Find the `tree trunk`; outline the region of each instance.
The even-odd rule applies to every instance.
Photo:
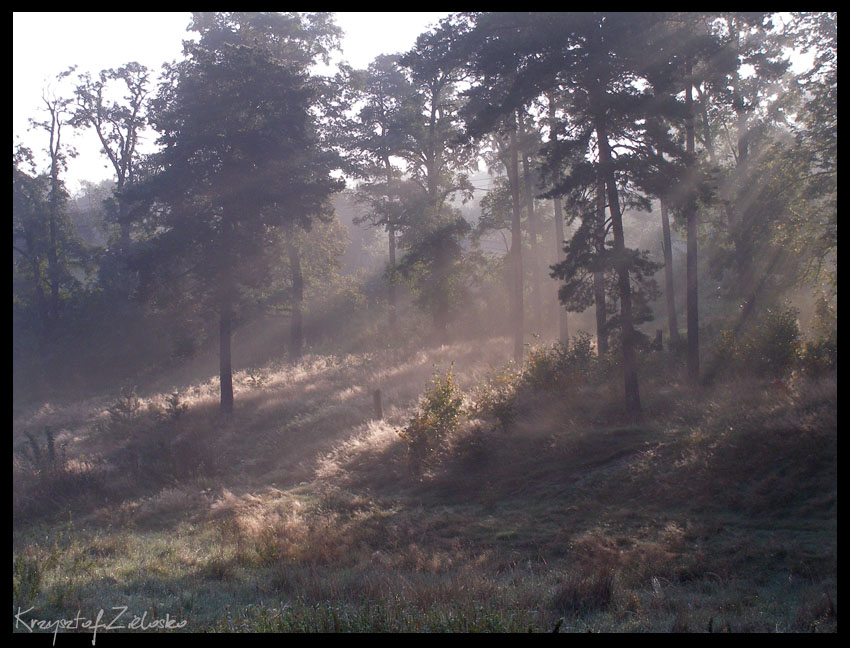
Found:
[[[125,200],[122,196],[122,191],[125,184],[125,179],[121,173],[120,167],[115,167],[118,174],[118,178],[116,184],[115,193],[118,197],[118,213],[117,218],[120,230],[119,246],[122,257],[126,260],[130,245],[130,221]]]
[[[391,223],[388,227],[389,255],[389,269],[390,275],[388,285],[389,326],[391,334],[395,334],[397,330],[397,313],[396,290],[395,274],[396,262],[396,239],[394,226]]]
[[[542,333],[542,284],[539,259],[538,238],[540,229],[538,219],[534,209],[534,191],[528,154],[524,146],[522,156],[523,177],[525,192],[529,234],[531,260],[530,258],[532,280],[531,293],[534,317],[534,327],[537,333]],[[526,132],[523,117],[519,114],[520,135],[525,136]]]
[[[516,131],[516,122],[510,133],[508,164],[508,176],[512,200],[511,243],[511,262],[513,274],[513,305],[514,311],[512,315],[514,334],[514,359],[517,365],[521,366],[524,359],[524,313],[521,226],[518,168],[518,157]]]
[[[606,186],[614,240],[614,250],[618,289],[621,305],[621,329],[626,412],[637,415],[641,410],[635,349],[630,282],[625,247],[624,234],[620,209],[618,192],[607,131],[601,116],[596,116],[596,129],[598,143],[600,167]]]
[[[232,305],[230,297],[226,296],[222,300],[220,311],[220,414],[224,417],[232,416],[234,402],[232,376],[231,349],[232,325]]]
[[[755,291],[754,287],[755,279],[752,266],[752,246],[750,234],[746,232],[745,218],[740,205],[736,203],[730,224],[730,228],[735,249],[735,259],[738,272],[738,290],[742,300],[742,312],[748,315],[754,308]],[[741,88],[741,80],[737,72],[732,81],[732,98],[733,108],[736,114],[737,146],[735,174],[739,183],[746,187],[749,163],[749,124],[748,111]],[[741,36],[738,24],[733,20],[731,34],[737,50],[740,46]]]
[[[564,217],[560,197],[553,197],[555,220],[556,255],[556,263],[560,263],[565,260],[565,252]],[[555,296],[556,311],[558,315],[558,321],[559,341],[565,345],[569,345],[569,335],[567,311],[560,302],[556,284]],[[554,95],[551,91],[547,93],[549,105],[550,131],[550,141],[554,141],[555,117],[555,102]],[[560,180],[560,172],[556,171],[554,182],[558,184]]]
[[[677,343],[679,339],[677,318],[674,295],[674,286],[672,252],[671,234],[666,201],[662,198],[660,201],[663,237],[663,248],[665,268],[665,292],[668,321],[669,335],[671,344]]]
[[[287,242],[287,250],[292,278],[293,294],[291,307],[290,340],[289,357],[292,362],[297,362],[301,357],[303,350],[303,325],[302,316],[303,294],[303,278],[298,248],[290,238]]]
[[[559,263],[565,259],[564,246],[565,242],[564,227],[564,218],[562,208],[562,204],[560,198],[554,198],[555,225],[556,239],[556,262]],[[559,341],[564,344],[569,344],[569,333],[567,311],[558,298],[557,286],[556,285],[555,296],[556,310],[558,313],[558,319]]]
[[[608,354],[608,344],[607,317],[605,299],[604,274],[601,270],[593,273],[593,285],[595,306],[597,337],[597,351],[599,358]],[[600,255],[604,253],[605,224],[605,182],[600,178],[597,185],[597,224],[595,242],[596,252]]]
[[[395,225],[392,221],[387,224],[389,251],[389,271],[390,275],[388,285],[389,326],[390,331],[393,335],[397,332],[396,291],[395,277],[396,259],[396,248]],[[388,156],[384,156],[384,162],[387,179],[387,196],[388,200],[392,200],[392,167]]]
[[[48,328],[52,332],[57,324],[59,315],[59,271],[58,248],[59,190],[58,171],[57,162],[53,162],[51,173],[51,192],[49,200],[48,233],[48,241],[47,258],[48,264],[47,273],[50,290]]]
[[[697,384],[699,380],[700,364],[699,351],[699,338],[697,256],[697,219],[696,200],[693,187],[689,187],[686,211],[687,233],[687,326],[688,344],[687,369],[688,381],[693,385]],[[689,166],[693,168],[695,151],[694,109],[693,103],[692,90],[689,80],[686,90],[686,151]],[[686,72],[690,77],[690,64]]]
[[[707,107],[707,96],[700,91],[699,90],[701,118],[702,117],[703,136],[704,144],[709,156],[712,166],[717,166],[718,163],[714,147]]]
[[[753,247],[750,233],[746,231],[745,217],[741,210],[740,199],[733,210],[734,219],[731,225],[733,242],[735,250],[735,261],[738,272],[738,289],[743,301],[742,310],[748,312],[752,311],[755,305],[756,292],[753,288],[755,281],[753,270]],[[738,111],[737,142],[738,153],[737,158],[736,175],[741,183],[748,184],[749,166],[748,144],[749,138],[748,132],[747,115],[743,106],[743,100],[739,99],[741,105],[735,104]]]

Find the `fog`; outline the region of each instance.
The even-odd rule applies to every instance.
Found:
[[[184,49],[164,57],[73,68],[70,45],[13,145],[13,590],[16,632],[43,631],[36,618],[67,628],[116,605],[127,606],[129,630],[212,632],[837,632],[837,18],[835,13],[441,13],[399,22],[393,51],[348,52],[365,21],[373,49],[397,14],[194,12],[186,17]],[[15,19],[16,42],[35,19],[28,13]],[[88,28],[110,16],[88,15]]]

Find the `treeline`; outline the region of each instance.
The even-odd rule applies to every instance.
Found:
[[[506,311],[516,362],[522,364],[529,333],[555,330],[562,343],[571,335],[566,312],[595,311],[597,354],[619,357],[627,411],[641,411],[637,351],[646,341],[638,326],[654,319],[652,307],[663,295],[670,344],[683,350],[691,383],[711,379],[723,354],[705,354],[705,291],[711,291],[711,322],[736,337],[796,286],[815,287],[827,308],[837,297],[837,16],[833,13],[459,13],[442,20],[405,54],[380,56],[364,71],[341,65],[335,75],[316,75],[314,65],[338,50],[341,33],[329,13],[193,13],[197,42],[186,41],[183,60],[167,65],[157,85],[151,72],[135,62],[92,76],[80,73],[69,97],[44,96],[46,120],[34,124],[49,143],[49,169],[36,169],[31,152],[19,145],[13,155],[14,324],[16,361],[46,371],[73,364],[73,349],[114,356],[121,343],[156,350],[165,327],[218,329],[222,414],[233,413],[231,339],[235,324],[263,310],[284,309],[290,318],[288,353],[295,360],[302,352],[305,278],[331,267],[345,249],[332,204],[350,178],[360,221],[382,230],[388,261],[383,280],[387,340],[399,339],[400,294],[405,291],[429,318],[435,340],[445,340],[475,293],[484,303],[480,323]],[[71,153],[62,140],[68,128],[89,130],[98,137],[115,177],[86,207],[97,212],[95,227],[75,210],[62,180]],[[664,258],[627,245],[641,234],[630,230],[627,213],[658,210]],[[687,239],[685,295],[675,295],[672,230]],[[491,189],[478,201],[471,178],[482,161],[494,177]],[[137,151],[138,134],[147,126],[157,131],[159,150],[148,156]],[[507,253],[488,256],[475,244],[487,235],[501,237]],[[465,217],[460,205],[475,198],[482,211],[474,224]],[[792,56],[804,54],[810,63],[795,70]],[[677,300],[684,300],[684,331],[679,328]]]

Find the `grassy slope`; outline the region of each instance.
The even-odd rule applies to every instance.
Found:
[[[189,630],[551,630],[562,618],[560,630],[637,631],[819,631],[836,629],[836,395],[834,379],[785,389],[745,380],[695,396],[671,381],[646,379],[642,387],[647,413],[640,425],[617,420],[619,394],[603,388],[527,404],[513,426],[503,430],[467,423],[446,443],[433,465],[420,477],[411,473],[397,431],[405,424],[429,376],[453,362],[459,383],[468,390],[505,356],[504,339],[477,347],[449,347],[417,353],[308,358],[297,366],[271,366],[236,376],[237,417],[225,426],[216,421],[217,381],[212,379],[184,390],[189,409],[176,424],[154,426],[152,411],[120,430],[106,425],[105,398],[67,407],[46,407],[16,419],[13,442],[19,450],[29,443],[22,433],[51,425],[67,448],[68,468],[38,478],[20,458],[15,463],[13,608],[33,606],[40,618],[68,618],[124,604],[138,615],[187,619]],[[385,421],[372,421],[371,389],[383,390]],[[168,391],[148,394],[142,404],[160,403]]]

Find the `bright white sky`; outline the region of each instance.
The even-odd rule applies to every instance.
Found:
[[[193,35],[185,30],[192,18],[189,12],[146,13],[14,12],[13,18],[13,145],[19,138],[37,154],[47,147],[45,131],[29,131],[29,118],[44,119],[42,93],[61,71],[76,63],[78,72],[89,72],[94,78],[101,70],[136,61],[157,72],[163,63],[182,57],[182,41]],[[412,46],[418,36],[449,12],[338,12],[335,20],[345,33],[342,58],[357,68],[364,68],[379,54],[405,52]],[[72,193],[78,190],[80,180],[99,181],[112,176],[112,170],[100,149],[93,132],[86,131],[79,137],[72,137],[68,127],[68,143],[78,150],[79,156],[69,161],[69,170],[65,177],[68,188]],[[70,83],[57,89],[61,96],[70,96],[71,87]]]

